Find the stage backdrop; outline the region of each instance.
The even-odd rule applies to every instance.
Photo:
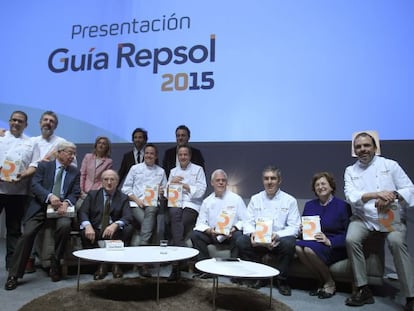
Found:
[[[179,0],[162,1],[88,0],[53,0],[31,1],[16,0],[0,2],[1,77],[0,90],[0,127],[6,127],[10,112],[20,108],[30,115],[28,134],[39,135],[38,120],[42,111],[51,108],[60,116],[59,135],[78,143],[91,143],[97,135],[108,135],[113,142],[128,142],[132,129],[139,126],[148,130],[151,142],[170,142],[174,140],[174,130],[178,124],[187,124],[192,129],[192,141],[203,142],[278,141],[348,141],[355,130],[376,129],[385,140],[404,140],[413,138],[414,65],[412,31],[414,27],[414,1],[405,0],[349,0],[345,1],[315,0],[210,1],[206,2]]]

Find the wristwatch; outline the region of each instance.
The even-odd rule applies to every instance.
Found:
[[[397,191],[393,191],[393,193],[395,196],[396,200],[400,200],[401,197],[400,196],[398,192]]]

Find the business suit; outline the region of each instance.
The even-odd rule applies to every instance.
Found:
[[[48,204],[47,200],[49,195],[52,191],[55,179],[57,160],[48,162],[40,162],[31,182],[31,188],[34,195],[30,202],[25,215],[24,231],[17,243],[15,252],[12,260],[13,264],[9,271],[9,275],[18,277],[22,277],[24,273],[26,263],[30,255],[33,245],[35,237],[46,221],[46,209]],[[80,175],[79,170],[75,167],[70,165],[66,166],[62,190],[61,201],[67,201],[74,205],[80,194]],[[67,217],[59,217],[59,218],[47,220],[55,223],[56,227],[54,235],[55,245],[55,258],[58,262],[63,256],[67,240],[68,241],[71,228],[71,219]]]
[[[78,218],[81,225],[86,221],[91,224],[96,233],[96,238],[93,243],[85,237],[85,233],[83,229],[81,232],[82,242],[84,248],[98,248],[97,240],[101,239],[101,225],[105,201],[104,189],[102,189],[90,191],[84,201],[78,213]],[[129,230],[129,224],[131,223],[132,217],[129,205],[129,199],[127,195],[118,190],[116,190],[111,198],[110,210],[109,210],[111,222],[121,221],[124,225],[122,229],[115,232],[116,236],[112,239],[119,239],[123,240],[125,244],[128,244],[131,230]]]
[[[120,182],[120,186],[121,184],[124,178],[125,178],[131,167],[132,166],[137,163],[135,158],[134,151],[135,150],[131,150],[131,151],[124,154],[119,171],[118,172]]]
[[[174,148],[167,149],[165,152],[163,160],[163,167],[168,179],[171,170],[175,167],[176,167],[176,163],[177,147],[172,147]],[[200,166],[205,170],[205,162],[201,152],[198,148],[191,147],[191,162]]]

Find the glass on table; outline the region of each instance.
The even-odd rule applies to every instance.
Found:
[[[160,240],[160,254],[167,254],[167,252],[168,240]]]

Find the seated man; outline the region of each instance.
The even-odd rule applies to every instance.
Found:
[[[246,207],[241,197],[227,189],[227,174],[221,169],[217,169],[212,173],[211,180],[211,184],[214,190],[207,198],[203,200],[195,227],[190,237],[194,248],[199,250],[198,260],[208,259],[210,257],[207,246],[210,244],[228,244],[233,258],[237,256],[236,240],[242,235],[241,229],[246,215]],[[208,276],[202,272],[198,277],[203,278]]]
[[[406,209],[414,205],[414,185],[406,173],[396,161],[376,155],[377,143],[373,136],[366,132],[356,134],[353,144],[354,150],[358,160],[352,165],[347,167],[345,171],[345,195],[347,200],[353,208],[353,216],[349,225],[346,238],[346,245],[352,268],[355,284],[357,289],[351,296],[346,299],[345,304],[349,306],[361,306],[375,302],[373,295],[368,285],[367,274],[367,266],[362,247],[363,243],[369,236],[380,233],[387,241],[392,255],[400,284],[401,291],[406,298],[405,310],[414,311],[414,282],[412,260],[407,246]],[[396,223],[388,222],[387,217],[383,223],[382,229],[379,214],[387,215],[393,207],[401,216],[393,218]]]
[[[150,244],[156,221],[157,213],[159,209],[159,196],[162,200],[167,181],[164,170],[156,164],[158,153],[157,147],[153,144],[147,144],[144,148],[144,162],[132,166],[127,175],[122,188],[122,192],[128,195],[130,201],[130,205],[133,218],[140,226],[140,245],[146,245]],[[146,187],[154,188],[158,186],[158,193],[153,194],[151,198],[146,195]],[[152,276],[145,265],[139,268],[139,273],[143,276],[147,277]]]
[[[66,245],[70,235],[72,219],[64,216],[69,206],[73,206],[76,202],[80,195],[80,173],[78,169],[71,164],[76,154],[76,146],[72,143],[64,141],[58,144],[58,150],[56,160],[47,162],[40,162],[32,179],[31,187],[34,196],[31,200],[25,215],[24,231],[22,235],[18,240],[7,280],[5,286],[5,290],[13,290],[18,286],[17,279],[22,278],[25,270],[26,263],[30,255],[36,235],[47,221],[54,223],[56,229],[54,235],[55,246],[54,253],[51,258],[50,276],[53,282],[59,281],[61,278],[60,259],[62,259]],[[48,204],[62,216],[57,218],[51,219],[46,219],[46,211]]]
[[[125,244],[129,244],[130,234],[131,230],[128,230],[128,225],[132,219],[128,197],[119,190],[117,188],[119,181],[119,176],[114,170],[108,169],[102,173],[102,187],[98,190],[93,190],[89,191],[78,213],[78,217],[80,224],[82,244],[84,248],[99,248],[98,240],[122,240]],[[107,264],[101,264],[93,276],[95,280],[103,279],[107,274]],[[112,267],[113,278],[118,278],[122,277],[123,273],[118,264],[114,264]]]
[[[243,229],[245,234],[236,241],[240,256],[242,259],[255,261],[260,263],[261,259],[264,254],[277,254],[280,260],[278,268],[280,272],[276,280],[279,291],[282,295],[291,296],[291,290],[287,282],[288,272],[288,267],[294,256],[296,238],[298,234],[301,222],[297,202],[295,198],[281,190],[280,187],[282,180],[280,169],[272,166],[268,166],[262,171],[264,190],[252,196],[247,208],[247,220]],[[263,223],[267,224],[268,228],[272,228],[270,239],[264,242],[260,241],[264,238],[264,232],[256,225]],[[264,284],[264,280],[259,280],[250,285],[255,288],[261,288]]]

